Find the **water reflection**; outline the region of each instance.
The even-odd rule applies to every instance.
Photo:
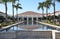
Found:
[[[55,28],[50,27],[46,25],[41,24],[39,23],[33,22],[33,25],[30,21],[27,25],[27,22],[23,22],[25,23],[21,23],[18,25],[14,26],[10,28],[9,27],[7,31],[11,31],[22,30],[55,30]],[[3,33],[5,31],[4,29]]]

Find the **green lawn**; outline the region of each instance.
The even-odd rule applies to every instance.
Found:
[[[52,20],[52,23],[51,21],[47,21],[49,22],[45,22],[53,25],[55,25],[60,26],[60,24],[54,24]]]

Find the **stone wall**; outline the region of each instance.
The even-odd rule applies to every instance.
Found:
[[[0,32],[0,39],[52,39],[52,31],[17,31],[15,32]]]
[[[55,38],[58,39],[60,39],[60,32],[56,32],[55,34]]]
[[[1,33],[0,34],[0,39],[15,39],[16,37],[16,33],[14,32],[3,32]]]

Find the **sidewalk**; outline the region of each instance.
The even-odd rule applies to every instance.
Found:
[[[42,22],[36,21],[39,23],[52,27],[58,29],[60,29],[60,26],[50,24]]]
[[[22,22],[24,21],[20,22],[10,25],[7,26],[2,28],[1,30],[0,28],[0,31],[11,27],[19,24],[20,23],[24,23]]]

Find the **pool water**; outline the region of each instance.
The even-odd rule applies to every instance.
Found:
[[[24,23],[21,23],[15,26],[8,28],[7,31],[11,31],[22,30],[34,30],[32,31],[37,30],[57,30],[55,28],[45,25],[43,25],[39,23],[33,22],[33,25],[31,22],[27,24],[27,22],[22,22]],[[5,29],[4,31],[6,31]]]

